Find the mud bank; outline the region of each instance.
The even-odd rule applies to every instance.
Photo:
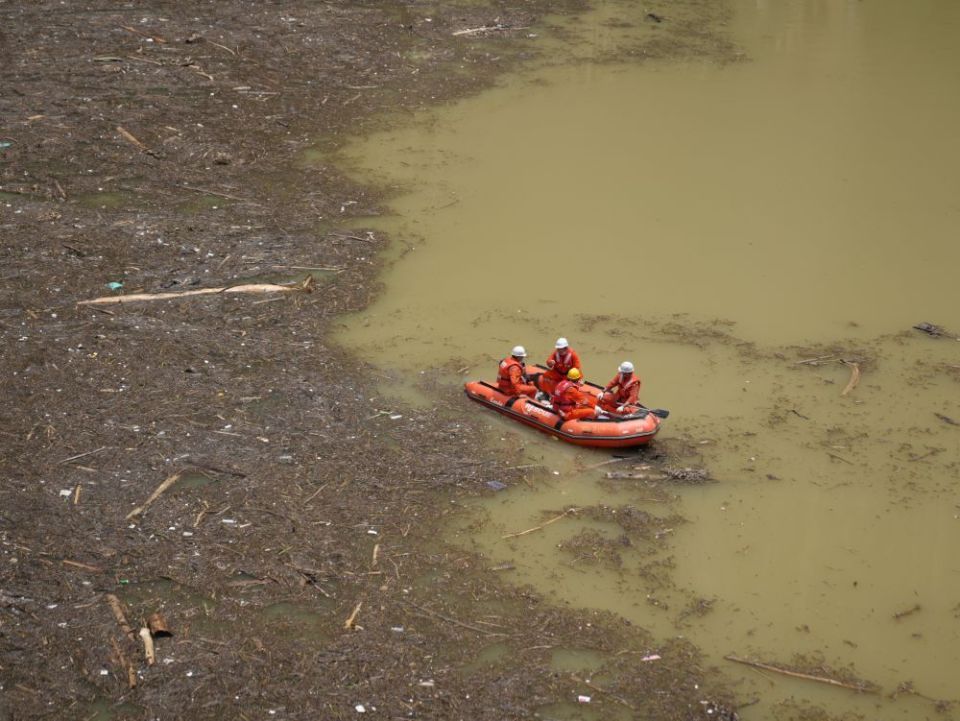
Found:
[[[306,148],[334,149],[346,138],[417,108],[470,94],[538,52],[534,27],[546,12],[577,13],[581,2],[469,3],[444,6],[396,2],[252,4],[233,0],[185,7],[180,3],[1,3],[0,187],[2,380],[5,403],[0,414],[0,719],[354,718],[365,712],[396,718],[524,718],[577,711],[580,695],[601,718],[717,718],[734,704],[685,641],[658,642],[613,615],[552,608],[534,593],[502,583],[496,569],[437,543],[435,529],[463,495],[487,492],[486,481],[520,481],[516,460],[484,453],[461,395],[438,395],[434,409],[412,411],[379,401],[373,373],[327,340],[338,315],[363,307],[377,291],[378,251],[388,239],[355,228],[361,218],[382,212],[384,194],[355,184],[333,165],[297,162]],[[300,281],[313,275],[313,291],[262,295],[230,293],[100,306],[76,305],[97,296]],[[679,53],[709,32],[694,5],[676,9],[688,19],[650,40],[650,55]],[[174,634],[155,638],[156,664],[149,665],[137,630],[157,611]],[[562,649],[588,649],[599,660],[585,673],[557,662]],[[118,622],[117,607],[133,630],[131,638]]]

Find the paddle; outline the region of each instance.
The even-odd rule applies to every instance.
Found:
[[[627,416],[624,417],[629,418],[645,418],[648,414],[652,414],[662,419],[666,419],[669,415],[671,411],[664,409],[643,408],[638,411]]]

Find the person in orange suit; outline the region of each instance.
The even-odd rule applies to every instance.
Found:
[[[546,362],[548,370],[540,376],[538,385],[544,393],[552,394],[557,384],[564,380],[571,369],[576,368],[582,373],[582,368],[579,356],[570,346],[566,338],[561,337],[556,340],[555,349]]]
[[[527,382],[526,371],[524,360],[527,354],[523,346],[514,346],[511,355],[499,362],[497,386],[503,393],[514,396],[526,395],[532,398],[536,396],[537,390],[535,386]]]
[[[634,372],[634,365],[629,361],[624,361],[619,366],[617,375],[606,385],[599,398],[598,404],[601,409],[613,414],[625,414],[625,405],[636,405],[641,387],[641,380]]]
[[[596,416],[595,400],[592,395],[583,392],[580,388],[583,382],[581,371],[575,367],[567,372],[567,377],[559,382],[554,389],[552,400],[554,407],[564,421],[587,418],[592,418]]]

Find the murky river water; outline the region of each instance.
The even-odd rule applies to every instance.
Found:
[[[668,486],[670,498],[654,497],[646,479],[606,480],[608,454],[571,447],[492,416],[490,442],[521,439],[532,464],[530,483],[478,502],[450,535],[559,602],[614,610],[662,636],[687,635],[757,703],[741,711],[743,719],[789,718],[794,702],[881,719],[945,718],[930,699],[960,700],[960,425],[960,341],[926,336],[910,327],[923,320],[960,332],[960,5],[950,0],[844,2],[736,2],[724,32],[738,48],[728,59],[663,60],[634,64],[561,64],[513,78],[497,89],[371,139],[349,153],[365,176],[414,191],[392,202],[396,215],[376,222],[396,239],[383,298],[342,333],[344,341],[397,377],[442,368],[453,395],[467,377],[493,377],[496,361],[521,342],[542,362],[559,334],[571,338],[591,379],[605,383],[623,358],[634,360],[644,381],[643,401],[673,411],[656,444],[711,472],[716,484]],[[565,508],[599,505],[685,518],[649,544],[632,544],[601,564],[558,548],[588,527],[613,540],[623,533],[619,525],[566,518],[539,532],[504,541],[503,535],[535,526]],[[636,5],[609,4],[577,27],[580,57],[655,31]],[[869,695],[750,669],[722,659],[729,654],[782,664],[802,655],[877,683],[883,693]],[[844,395],[851,371],[842,359],[860,362],[861,383]],[[923,696],[888,696],[907,681]],[[461,413],[486,413],[462,400]]]

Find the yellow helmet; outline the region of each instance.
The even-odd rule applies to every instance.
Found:
[[[567,378],[570,380],[576,381],[581,379],[582,375],[581,371],[577,368],[571,368],[567,374]]]

